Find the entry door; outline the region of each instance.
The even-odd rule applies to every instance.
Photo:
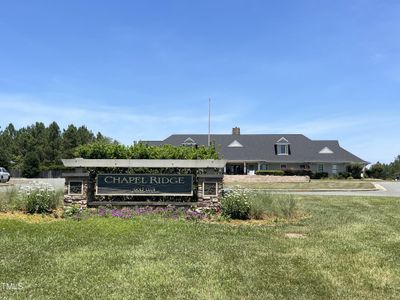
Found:
[[[232,164],[230,165],[229,166],[229,174],[237,175],[239,174],[243,174],[243,169],[242,165],[238,164]]]

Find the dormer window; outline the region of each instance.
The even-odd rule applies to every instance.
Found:
[[[286,138],[283,137],[277,141],[275,145],[275,154],[280,155],[291,155],[290,144]]]
[[[196,143],[192,138],[188,137],[182,144],[184,146],[195,146],[196,144]]]
[[[286,145],[280,144],[282,145],[278,145],[278,155],[288,155],[288,147],[287,143]]]

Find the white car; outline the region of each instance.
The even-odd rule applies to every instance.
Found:
[[[4,183],[9,181],[11,176],[10,174],[5,168],[1,167],[0,168],[0,182]]]

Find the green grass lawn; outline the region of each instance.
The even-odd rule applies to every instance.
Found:
[[[372,189],[376,187],[370,182],[358,180],[313,180],[310,182],[288,183],[258,183],[242,182],[224,183],[224,186],[229,188],[230,187],[240,186],[241,188],[262,189],[277,189],[298,190],[327,189]]]
[[[123,220],[112,218],[95,218],[79,221],[69,219],[49,222],[30,223],[24,220],[0,218],[0,295],[1,299],[115,299],[155,299],[160,298],[201,299],[400,299],[400,211],[399,198],[375,198],[295,196],[300,209],[310,216],[292,224],[279,223],[274,226],[259,226],[219,224],[165,219],[152,216]],[[298,238],[288,238],[286,233],[297,233],[305,236]]]

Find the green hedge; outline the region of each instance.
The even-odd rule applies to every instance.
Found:
[[[88,159],[220,159],[217,150],[213,147],[206,147],[202,146],[198,147],[187,147],[167,145],[159,146],[149,146],[144,143],[139,143],[135,145],[127,146],[118,144],[96,143],[84,145],[77,148],[74,153],[75,157],[80,157]]]
[[[328,178],[329,176],[330,175],[326,172],[318,172],[314,174],[313,174],[311,178],[313,179],[317,179]]]
[[[294,169],[287,169],[285,170],[260,170],[256,171],[256,174],[258,175],[262,175],[281,176],[310,176],[310,178],[313,174],[312,171],[308,170]]]
[[[256,175],[262,175],[266,176],[264,175],[279,176],[284,176],[285,174],[286,173],[282,170],[257,170],[256,173]]]
[[[311,170],[297,169],[287,169],[285,170],[284,171],[284,175],[287,176],[307,176],[312,177],[313,174]]]

